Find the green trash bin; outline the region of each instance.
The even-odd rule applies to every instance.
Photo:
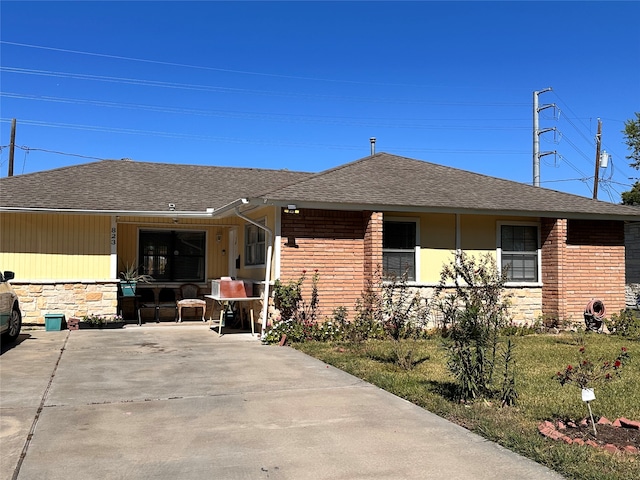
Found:
[[[65,316],[64,314],[45,314],[45,331],[61,331],[63,322],[64,322]]]

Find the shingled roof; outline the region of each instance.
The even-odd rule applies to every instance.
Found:
[[[640,220],[640,208],[618,205],[417,160],[385,153],[380,153],[316,174],[283,170],[152,163],[120,160],[108,160],[0,179],[0,207],[112,211],[135,211],[167,212],[169,203],[175,204],[176,211],[204,212],[208,208],[218,209],[242,198],[258,198],[263,202],[277,205],[291,203],[304,207],[390,211],[423,211],[603,219]]]
[[[317,174],[269,193],[265,197],[274,202],[281,201],[304,204],[309,203],[325,204],[329,209],[332,204],[354,209],[365,208],[383,211],[420,211],[510,214],[537,216],[560,216],[564,218],[588,218],[603,217],[614,219],[640,220],[640,208],[613,204],[583,197],[443,166],[409,158],[379,153]]]
[[[174,204],[177,211],[204,211],[208,208],[218,208],[242,197],[260,195],[270,190],[307,178],[313,174],[283,170],[154,163],[123,160],[105,160],[85,164],[0,179],[0,206],[6,207],[70,209],[77,210],[167,211],[170,203]]]

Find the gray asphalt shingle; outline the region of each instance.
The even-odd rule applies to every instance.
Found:
[[[370,156],[312,176],[267,194],[267,198],[274,201],[309,202],[360,205],[370,205],[383,210],[401,210],[405,207],[436,211],[500,212],[557,215],[570,213],[579,216],[635,217],[640,220],[640,209],[601,201],[470,172],[422,161],[383,153]]]
[[[203,211],[211,207],[217,208],[242,197],[259,195],[269,190],[306,178],[312,174],[282,170],[153,163],[122,160],[106,160],[91,163],[0,179],[0,205],[15,207],[100,210],[167,211],[169,203],[174,203],[178,211]]]
[[[153,163],[122,160],[108,160],[0,179],[0,203],[1,207],[110,210],[167,211],[169,203],[175,203],[177,211],[204,211],[208,208],[218,208],[244,197],[262,197],[268,201],[313,204],[336,208],[377,209],[383,211],[404,210],[509,214],[640,220],[640,208],[619,205],[452,168],[440,165],[385,153],[379,153],[317,174],[284,170]]]

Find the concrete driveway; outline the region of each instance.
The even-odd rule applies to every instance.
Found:
[[[56,332],[32,331],[22,334],[18,344],[0,355],[1,479],[45,479],[208,479],[525,479],[562,478],[551,471],[363,381],[287,347],[264,346],[248,334],[226,334],[221,337],[200,324],[165,327],[133,327],[120,330]]]

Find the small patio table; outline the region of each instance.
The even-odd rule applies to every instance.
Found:
[[[250,302],[262,300],[262,297],[223,297],[215,295],[205,295],[205,297],[216,301],[221,307],[220,317],[218,323],[218,335],[221,336],[221,330],[224,320],[224,316],[227,311],[232,310],[235,303],[238,302]],[[252,337],[255,333],[253,307],[249,309],[250,315],[251,331]],[[214,327],[212,317],[210,314],[209,321],[212,330]],[[240,312],[242,322],[242,312]]]

